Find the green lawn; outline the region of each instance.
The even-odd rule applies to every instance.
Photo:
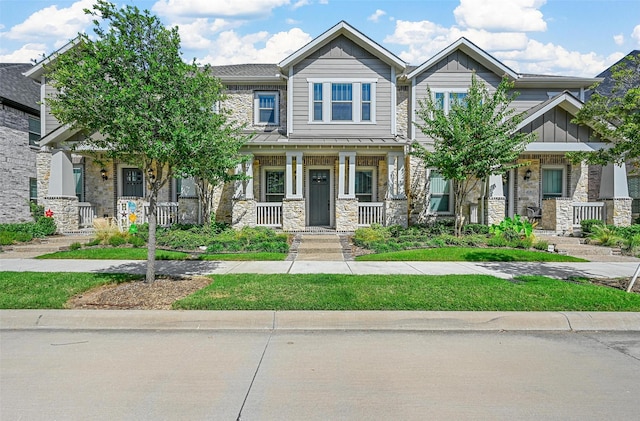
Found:
[[[49,272],[45,273],[29,272],[0,272],[0,309],[63,309],[64,305],[72,296],[97,286],[110,283],[118,283],[140,278],[140,276],[117,274],[71,273],[61,273]]]
[[[457,275],[435,276],[403,275],[344,275],[330,274],[286,275],[282,274],[270,275],[239,274],[235,275],[215,275],[213,284],[173,304],[175,309],[240,310],[429,310],[452,311],[640,311],[640,295],[586,283],[573,283],[537,276],[520,277],[516,282],[485,275]]]
[[[47,254],[37,257],[39,259],[74,259],[119,260],[147,260],[147,248],[108,248],[82,248],[77,250],[63,251]],[[253,253],[239,253],[201,254],[193,260],[235,260],[233,261],[252,260],[260,261],[269,260],[284,260],[288,255],[284,253],[272,253],[257,252]],[[157,250],[156,255],[156,260],[186,260],[192,258],[190,253],[162,250]]]
[[[514,261],[529,262],[586,262],[586,260],[570,256],[538,251],[533,251],[517,249],[497,248],[453,247],[443,247],[441,248],[436,248],[405,250],[394,252],[375,254],[370,254],[356,257],[356,261],[459,261],[482,262],[510,262]]]

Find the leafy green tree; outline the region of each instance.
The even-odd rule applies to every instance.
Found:
[[[417,127],[434,143],[426,146],[414,141],[411,153],[422,159],[427,168],[435,168],[447,179],[451,181],[454,199],[455,225],[456,235],[461,235],[462,207],[464,199],[479,183],[485,181],[491,174],[502,174],[521,165],[516,163],[518,156],[534,138],[534,134],[525,134],[514,130],[524,117],[509,106],[518,94],[511,91],[513,84],[504,78],[493,93],[489,92],[488,87],[473,74],[467,95],[454,102],[448,111],[433,97],[428,87],[425,100],[420,100],[417,112],[423,123],[416,123]]]
[[[104,150],[107,157],[136,165],[147,174],[147,199],[149,203],[149,234],[146,282],[155,281],[156,215],[158,192],[173,176],[196,176],[193,163],[211,159],[210,166],[220,172],[226,172],[240,161],[239,149],[243,143],[239,128],[228,121],[225,114],[212,112],[221,95],[222,85],[212,75],[209,68],[199,68],[195,62],[187,64],[180,57],[180,40],[177,27],[166,29],[157,17],[130,5],[120,9],[105,0],[98,0],[92,9],[84,12],[93,16],[95,39],[91,39],[87,34],[80,34],[72,48],[57,57],[45,66],[48,82],[58,90],[56,94],[46,99],[54,116],[62,123],[80,129],[86,134],[99,133],[104,137],[95,136],[85,141],[92,149]]]
[[[610,163],[622,163],[628,161],[637,164],[640,156],[640,56],[631,54],[611,69],[611,76],[613,84],[610,91],[600,83],[596,84],[594,93],[577,114],[574,123],[591,126],[599,137],[606,142],[610,143],[611,148],[587,153],[572,153],[568,156],[574,161],[585,160],[589,163],[603,165]]]

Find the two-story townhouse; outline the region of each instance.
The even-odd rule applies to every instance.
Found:
[[[40,85],[22,74],[34,66],[30,64],[24,64],[0,63],[0,223],[24,222],[32,220],[30,212],[29,201],[37,201],[36,155],[41,132],[40,111]]]
[[[527,164],[505,177],[495,176],[467,198],[465,214],[470,222],[493,223],[516,213],[527,215],[528,210],[534,209],[542,227],[559,232],[570,232],[579,219],[598,217],[617,224],[628,224],[631,208],[624,166],[610,166],[602,169],[568,163],[564,156],[567,151],[596,149],[603,146],[588,127],[578,127],[570,121],[582,104],[585,90],[599,79],[518,74],[463,37],[419,66],[410,66],[343,20],[277,64],[255,64],[216,66],[211,69],[226,87],[227,99],[219,105],[226,109],[254,135],[242,151],[252,157],[238,170],[250,176],[247,181],[219,187],[215,207],[216,217],[237,227],[259,225],[278,227],[286,231],[353,230],[373,223],[403,225],[452,215],[449,182],[408,154],[413,141],[431,144],[415,126],[417,105],[427,92],[427,85],[445,108],[467,91],[473,72],[493,90],[505,75],[521,94],[512,105],[527,115],[518,130],[537,133],[536,139],[518,161]],[[115,216],[125,226],[127,202],[144,197],[144,173],[123,163],[105,163],[77,150],[73,155],[63,146],[79,138],[68,128],[53,124],[44,134],[39,165],[43,174],[43,201],[54,208],[61,226],[71,230],[88,223],[93,215]],[[197,222],[198,208],[192,180],[181,180],[168,187],[162,197],[184,222]],[[41,64],[27,74],[38,81],[43,76]],[[81,183],[73,183],[72,171],[81,172]],[[47,112],[45,100],[44,119],[56,122]],[[82,197],[75,196],[76,189],[82,190]]]

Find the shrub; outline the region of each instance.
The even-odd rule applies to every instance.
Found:
[[[585,236],[587,236],[592,233],[593,229],[593,226],[602,226],[606,224],[601,220],[597,219],[585,219],[580,222],[582,234]]]
[[[145,246],[146,242],[143,238],[137,235],[130,235],[128,239],[128,243],[137,248]]]
[[[493,236],[488,239],[487,244],[488,246],[493,247],[506,247],[508,244],[508,242],[504,237],[500,236]]]
[[[489,226],[481,224],[468,224],[463,227],[462,233],[463,231],[463,234],[489,234]]]
[[[614,247],[619,246],[623,243],[623,239],[617,233],[615,227],[603,225],[593,225],[591,234],[589,236],[589,240],[595,243],[603,246]]]
[[[546,241],[538,241],[533,244],[533,248],[538,249],[536,250],[547,251],[548,249],[549,243]]]
[[[85,246],[95,246],[101,244],[101,240],[97,238],[86,243]]]
[[[41,217],[36,221],[33,233],[33,237],[42,237],[52,235],[56,232],[56,227],[54,219],[51,217]]]
[[[20,242],[28,242],[32,240],[33,238],[32,234],[25,232],[16,232],[15,235],[15,241]]]
[[[174,249],[193,250],[201,246],[207,245],[210,241],[210,235],[204,233],[187,230],[186,231],[170,229],[159,233],[157,237],[157,245],[167,247]]]
[[[71,244],[70,243],[69,248],[71,250],[77,250],[81,248],[82,246],[79,242],[75,242]]]
[[[127,238],[126,234],[120,233],[119,233],[112,235],[108,240],[108,244],[114,247],[118,247],[123,245],[127,243]]]
[[[515,239],[515,237],[527,238],[533,235],[533,224],[526,219],[516,214],[513,218],[507,217],[498,224],[494,224],[489,228],[489,232],[497,236],[503,236],[508,239]]]
[[[636,234],[628,238],[625,238],[624,243],[625,251],[626,249],[629,253],[634,255],[639,253],[640,251],[640,234]]]
[[[15,232],[7,231],[0,231],[0,245],[10,245],[14,243],[16,237],[16,233]]]
[[[378,224],[372,224],[370,227],[360,228],[356,230],[353,239],[354,243],[360,247],[371,248],[373,243],[382,242],[389,238],[390,236],[387,230]]]
[[[104,218],[94,218],[93,225],[96,232],[96,237],[101,244],[110,244],[110,238],[121,233],[115,221]]]

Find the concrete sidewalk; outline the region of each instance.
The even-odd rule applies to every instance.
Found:
[[[508,279],[520,275],[542,275],[556,278],[565,279],[570,276],[578,276],[594,278],[608,278],[631,277],[638,267],[638,262],[587,262],[581,263],[517,262],[387,262],[327,261],[249,261],[245,262],[225,261],[156,261],[156,270],[158,274],[171,275],[200,275],[242,273],[273,274],[303,274],[322,273],[345,274],[404,274],[427,275],[462,274],[486,274]],[[0,263],[0,278],[2,271],[32,272],[95,272],[144,274],[146,270],[146,261],[121,260],[74,260],[2,259]]]
[[[179,311],[145,310],[0,310],[0,330],[71,330],[182,331],[390,331],[613,331],[640,332],[640,313],[636,312],[492,312],[400,311]]]

